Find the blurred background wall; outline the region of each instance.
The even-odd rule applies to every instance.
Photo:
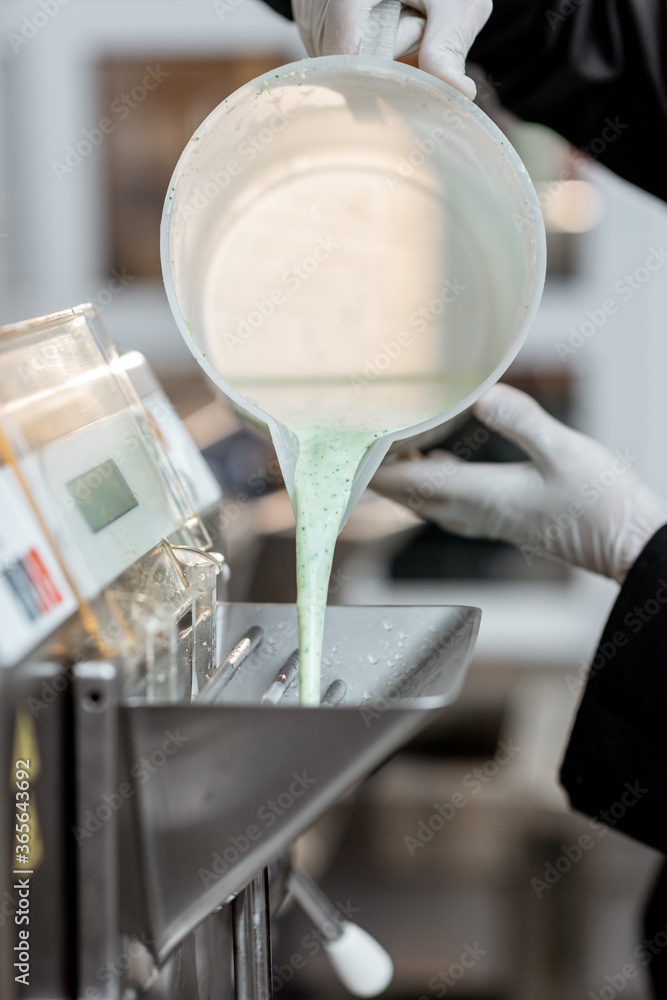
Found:
[[[484,615],[476,660],[464,698],[436,730],[395,760],[323,825],[304,847],[313,869],[327,870],[332,893],[346,894],[360,910],[358,919],[391,945],[397,960],[396,997],[457,995],[473,997],[598,996],[625,963],[636,968],[623,988],[628,999],[644,995],[637,914],[657,861],[652,853],[614,834],[594,834],[587,820],[568,814],[555,774],[585,670],[617,588],[609,582],[485,543],[459,543],[369,497],[342,538],[330,597],[342,603],[460,603],[482,606]],[[5,324],[92,300],[120,350],[137,349],[146,354],[204,447],[217,437],[193,412],[211,398],[169,312],[160,277],[158,233],[162,201],[177,157],[196,126],[226,95],[261,72],[304,54],[296,29],[257,0],[4,0],[0,6],[0,322]],[[513,121],[494,105],[492,87],[480,81],[480,101],[514,140],[538,187],[549,232],[550,265],[544,300],[532,333],[507,379],[533,392],[552,412],[613,448],[632,455],[633,468],[654,488],[667,495],[667,328],[667,263],[648,269],[667,249],[667,214],[662,204],[622,182],[545,130]],[[229,446],[210,455],[226,487],[225,524],[235,556],[236,597],[278,601],[293,596],[292,518],[269,452],[229,422]],[[337,995],[320,962],[302,943],[307,929],[287,920],[278,945],[282,995]],[[466,808],[442,825],[429,842],[411,854],[404,840],[441,805],[467,788]],[[473,459],[512,459],[502,443],[471,423],[456,438]],[[534,884],[584,833],[595,845],[540,895]],[[484,953],[461,977],[441,978],[475,942]],[[499,765],[499,740],[521,748]],[[613,141],[634,141],[629,122]],[[472,769],[487,767],[475,793]]]

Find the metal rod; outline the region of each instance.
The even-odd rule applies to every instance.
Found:
[[[232,903],[234,966],[235,1000],[272,1000],[270,922],[269,897],[269,880],[268,867],[254,875],[252,880],[237,896]]]
[[[258,626],[250,626],[245,637],[238,642],[226,657],[215,672],[206,682],[201,689],[196,699],[197,703],[214,704],[222,693],[224,689],[229,683],[239,667],[259,644],[263,637],[263,630]]]
[[[339,939],[343,932],[340,917],[336,908],[313,880],[306,873],[299,869],[292,868],[289,877],[288,883],[290,891],[299,905],[313,922],[316,927],[331,941]]]
[[[260,700],[260,705],[270,704],[274,705],[278,703],[297,677],[299,666],[299,657],[298,650],[295,650],[288,658],[270,686]]]
[[[330,684],[326,691],[321,704],[325,707],[334,707],[342,702],[347,692],[347,687],[345,683],[342,679],[337,679]]]

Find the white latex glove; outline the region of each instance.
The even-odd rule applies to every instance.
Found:
[[[419,48],[419,62],[420,68],[445,81],[472,100],[477,92],[473,82],[465,73],[465,59],[476,36],[486,22],[492,10],[492,0],[404,0],[396,42],[394,56],[398,57]],[[382,0],[292,0],[293,13],[308,53],[312,56],[336,54],[354,54],[358,52],[369,12]]]
[[[470,463],[443,451],[420,460],[403,460],[381,466],[371,483],[372,489],[403,504],[450,531],[469,537],[483,537],[508,541],[520,547],[529,564],[541,556],[551,556],[621,581],[650,538],[667,520],[667,503],[643,484],[631,469],[637,457],[628,452],[612,451],[555,420],[524,392],[498,384],[477,401],[474,412],[485,425],[520,446],[530,456],[530,461],[514,463]]]

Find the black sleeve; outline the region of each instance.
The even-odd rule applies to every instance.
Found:
[[[291,0],[266,0],[267,3],[275,10],[287,18],[292,19],[293,15],[292,16]]]
[[[502,104],[524,120],[537,122],[553,128],[576,146],[628,180],[667,201],[667,105],[665,28],[667,19],[667,4],[662,0],[495,0],[492,15],[473,45],[469,58],[485,70]],[[272,7],[290,18],[291,0],[267,0]]]
[[[667,7],[663,0],[495,0],[494,11],[471,49],[470,59],[481,65],[491,79],[502,104],[523,119],[547,125],[624,178],[662,198],[667,200],[667,107],[665,31]]]
[[[629,572],[607,624],[591,668],[587,685],[576,717],[561,771],[561,780],[568,793],[572,807],[592,816],[667,854],[667,525],[653,537]]]

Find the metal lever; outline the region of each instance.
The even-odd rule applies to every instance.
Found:
[[[343,680],[337,679],[332,682],[327,689],[323,698],[322,703],[322,707],[334,707],[342,703],[347,692],[347,686]]]
[[[326,938],[324,946],[330,961],[342,983],[354,995],[360,997],[375,997],[388,987],[393,977],[393,963],[388,953],[374,938],[356,924],[341,919],[335,907],[311,878],[304,872],[293,868],[289,877],[289,887],[292,894],[307,915]]]
[[[295,650],[288,658],[270,686],[260,700],[260,705],[265,705],[269,704],[274,705],[278,704],[282,697],[297,677],[299,666],[299,657],[298,650]]]
[[[240,666],[261,641],[264,633],[260,626],[251,626],[244,637],[238,642],[213,674],[206,682],[195,699],[197,703],[214,704],[218,699]]]

